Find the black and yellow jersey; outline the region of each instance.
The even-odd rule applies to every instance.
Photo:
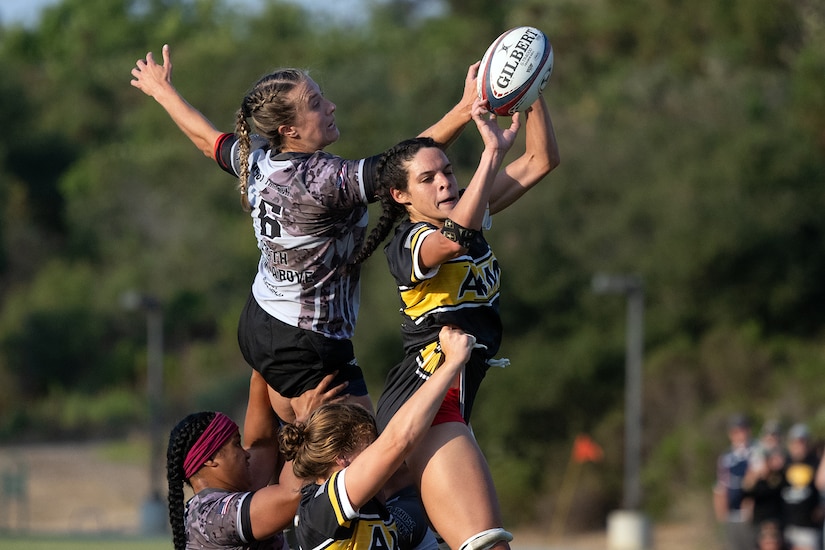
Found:
[[[442,325],[455,325],[476,337],[478,342],[487,347],[488,358],[498,352],[502,335],[502,328],[499,312],[499,295],[501,283],[501,271],[498,261],[481,233],[465,254],[424,272],[418,262],[420,246],[426,236],[439,229],[433,225],[425,222],[414,223],[407,221],[401,223],[385,251],[390,270],[398,286],[402,318],[402,334],[406,353],[412,353],[437,340]]]
[[[346,469],[335,473],[322,485],[312,484],[303,488],[296,523],[296,533],[301,550],[399,550],[399,537],[393,518],[385,506],[374,498],[358,510],[354,508],[347,495],[345,488]]]

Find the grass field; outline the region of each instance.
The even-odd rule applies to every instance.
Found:
[[[20,535],[8,536],[0,535],[0,547],[4,550],[50,550],[54,549],[67,550],[101,550],[113,548],[120,550],[172,550],[171,537],[155,538],[122,537],[106,536],[24,536]]]

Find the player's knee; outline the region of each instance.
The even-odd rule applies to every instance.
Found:
[[[459,550],[488,550],[500,542],[509,542],[513,540],[513,535],[502,528],[493,528],[478,533],[469,538],[460,546]]]

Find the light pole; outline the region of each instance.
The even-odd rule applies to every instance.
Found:
[[[163,378],[163,310],[160,302],[156,297],[129,290],[120,297],[123,308],[130,311],[145,311],[147,319],[147,399],[149,423],[148,427],[150,448],[149,465],[149,496],[141,509],[141,530],[143,534],[158,534],[166,531],[166,508],[161,498],[161,490],[158,484],[161,477],[161,437]]]
[[[639,511],[641,503],[640,467],[641,461],[642,387],[642,374],[644,327],[644,286],[641,278],[633,275],[619,275],[597,274],[592,281],[592,289],[598,293],[623,294],[627,299],[625,380],[625,425],[623,505],[625,512],[613,517],[614,531],[609,538],[614,542],[613,546],[619,548],[645,548],[649,545],[646,521]]]

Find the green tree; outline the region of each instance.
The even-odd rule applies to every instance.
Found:
[[[501,353],[514,361],[509,369],[489,373],[472,420],[512,520],[546,519],[544,502],[558,488],[572,437],[582,430],[593,434],[607,453],[589,493],[589,508],[598,512],[617,505],[621,493],[624,330],[624,301],[591,292],[595,272],[638,273],[646,282],[644,477],[651,511],[665,511],[668,496],[707,486],[713,453],[724,444],[724,417],[733,408],[805,421],[824,436],[817,378],[825,362],[821,350],[824,255],[825,101],[821,92],[825,58],[825,10],[816,2],[752,0],[681,2],[542,0],[448,2],[366,1],[363,22],[326,20],[291,3],[271,0],[250,14],[223,0],[62,0],[33,28],[0,27],[0,202],[0,432],[14,437],[35,404],[40,425],[76,414],[78,402],[110,407],[120,423],[138,410],[111,406],[125,394],[140,394],[145,360],[142,319],[121,309],[118,296],[130,288],[154,294],[165,303],[167,390],[178,411],[242,402],[248,369],[237,350],[236,323],[259,257],[247,218],[240,208],[234,181],[196,151],[159,107],[128,84],[134,61],[168,43],[173,49],[176,87],[221,129],[231,130],[242,96],[261,75],[279,66],[307,67],[334,103],[343,138],[329,150],[353,158],[377,153],[396,141],[417,134],[457,101],[466,70],[500,32],[527,23],[541,28],[552,41],[557,62],[546,93],[561,148],[562,165],[516,205],[496,217],[488,236],[503,267],[502,313],[506,330]],[[395,289],[380,251],[364,267],[361,317],[354,344],[374,396],[380,392],[385,372],[401,357]],[[469,181],[481,147],[476,131],[470,127],[448,151],[461,182]]]

